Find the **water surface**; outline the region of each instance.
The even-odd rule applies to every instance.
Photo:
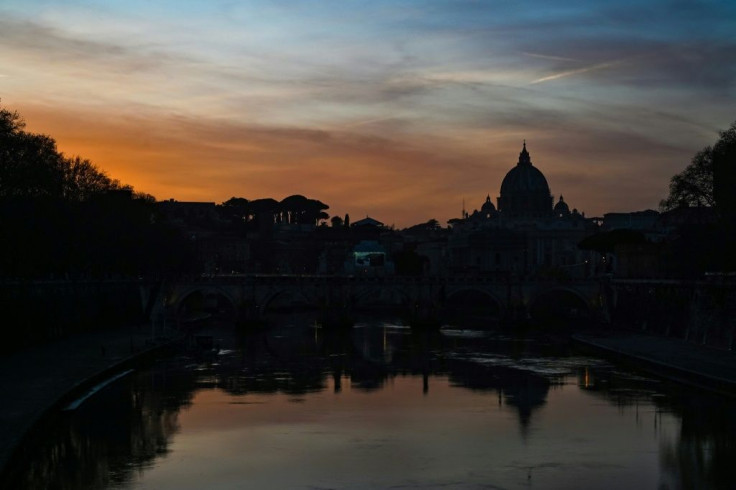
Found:
[[[731,465],[735,455],[734,405],[725,399],[693,393],[579,353],[559,337],[538,334],[519,337],[498,333],[447,328],[430,334],[383,322],[367,322],[345,332],[329,332],[295,320],[264,331],[241,335],[226,327],[212,330],[214,349],[194,348],[116,382],[49,427],[47,437],[30,451],[27,468],[19,468],[15,484],[29,488],[133,488],[138,489],[263,488],[463,488],[564,488],[599,489],[642,488],[730,488]]]

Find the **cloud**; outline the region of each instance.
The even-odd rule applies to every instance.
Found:
[[[148,46],[133,43],[129,45],[107,41],[85,39],[59,29],[28,21],[6,18],[0,20],[0,27],[5,45],[4,51],[11,51],[17,55],[21,54],[27,60],[34,59],[48,65],[64,65],[72,62],[76,65],[80,63],[85,63],[91,66],[103,65],[108,69],[118,72],[149,70],[161,70],[162,66],[172,61],[191,61],[179,55],[175,56],[172,53],[154,49]]]
[[[584,67],[560,72],[537,79],[529,83],[533,84],[537,84],[571,76],[611,67],[621,63],[621,61],[615,61],[611,62],[606,62]]]
[[[420,6],[379,1],[368,4],[235,3],[219,6],[199,2],[194,13],[187,2],[170,11],[164,4],[132,10],[124,3],[88,11],[86,7],[32,8],[24,3],[0,16],[3,103],[18,109],[35,129],[55,136],[63,150],[90,158],[115,177],[162,198],[189,200],[224,200],[232,196],[280,198],[297,192],[326,201],[339,214],[358,212],[402,224],[456,216],[464,196],[470,205],[489,194],[495,199],[502,177],[515,163],[523,138],[556,193],[590,214],[623,207],[655,207],[670,176],[685,166],[694,152],[716,139],[716,130],[730,123],[736,76],[736,46],[732,34],[733,7],[710,4],[682,13],[667,2],[566,5],[439,1]]]
[[[522,53],[526,56],[548,60],[560,61],[569,62],[577,62],[581,61],[572,58],[542,54],[538,53],[524,52]]]
[[[444,212],[443,195],[434,193],[434,188],[444,188],[445,194],[466,179],[461,157],[442,149],[443,143],[436,141],[402,141],[347,131],[322,131],[299,128],[267,127],[236,122],[175,117],[153,119],[146,116],[107,119],[102,114],[57,112],[49,107],[21,107],[32,131],[41,130],[33,121],[44,120],[43,132],[53,134],[63,151],[88,157],[112,176],[163,199],[171,197],[182,200],[224,200],[234,195],[252,198],[270,196],[281,198],[294,192],[312,196],[330,204],[333,209],[380,214],[401,223],[411,223],[413,217],[424,212]],[[419,199],[427,209],[421,210],[405,204]]]

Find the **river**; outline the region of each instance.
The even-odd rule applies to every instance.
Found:
[[[14,469],[16,488],[173,489],[373,489],[377,488],[530,489],[624,489],[733,488],[733,462],[736,458],[736,410],[733,401],[672,385],[578,352],[562,335],[473,330],[446,327],[436,332],[419,332],[387,320],[368,319],[345,331],[327,331],[297,316],[285,316],[275,327],[243,334],[225,326],[210,325],[197,333],[213,340],[212,347],[193,346],[132,372],[83,402],[78,408],[48,420],[41,436],[29,449],[25,467]]]

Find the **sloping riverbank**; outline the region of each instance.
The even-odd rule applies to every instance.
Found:
[[[12,467],[13,455],[16,449],[44,415],[66,403],[142,358],[153,354],[180,337],[178,332],[172,330],[164,333],[158,332],[156,338],[152,338],[150,329],[143,327],[130,327],[77,335],[70,338],[26,349],[0,359],[0,391],[3,395],[3,401],[0,405],[0,476]]]
[[[596,352],[633,365],[661,377],[700,388],[736,397],[736,352],[709,347],[678,339],[622,331],[618,332],[573,335],[574,342]]]

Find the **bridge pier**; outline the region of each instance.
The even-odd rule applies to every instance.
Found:
[[[515,327],[525,326],[529,324],[531,320],[529,305],[522,302],[510,305],[501,319],[501,323],[508,326]]]
[[[414,328],[435,329],[441,326],[440,312],[436,305],[431,302],[422,301],[414,303],[411,313],[409,322],[411,327]]]
[[[349,328],[354,325],[353,302],[351,295],[352,291],[349,283],[344,280],[340,280],[336,285],[329,285],[326,281],[321,284],[321,296],[319,300],[320,315],[321,323],[324,328],[335,329]]]
[[[320,315],[322,326],[329,329],[339,329],[352,327],[354,323],[354,317],[351,309],[346,305],[342,307],[327,307],[321,308],[321,315]]]
[[[240,327],[246,327],[244,328],[262,326],[264,323],[262,308],[258,305],[251,302],[244,302],[239,304],[236,310],[236,324]]]

